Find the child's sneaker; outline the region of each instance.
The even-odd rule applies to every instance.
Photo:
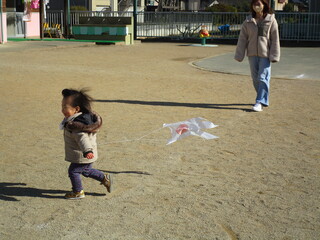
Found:
[[[113,189],[113,178],[111,174],[107,174],[103,177],[105,178],[101,181],[101,184],[105,186],[108,192],[111,193]]]
[[[66,194],[65,197],[67,199],[73,200],[85,198],[85,194],[83,190],[79,191],[81,192],[71,192]]]

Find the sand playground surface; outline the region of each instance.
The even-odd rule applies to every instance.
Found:
[[[194,61],[235,51],[235,46],[221,45],[215,48],[188,47],[173,43],[144,43],[131,46],[97,46],[93,45],[43,48],[0,52],[1,155],[0,196],[0,239],[151,239],[208,239],[213,240],[258,239],[303,240],[320,239],[320,182],[319,178],[320,140],[320,81],[308,80],[271,79],[271,106],[260,113],[249,112],[255,98],[255,93],[249,76],[244,76],[203,71],[189,64]],[[110,194],[95,180],[82,178],[87,198],[78,201],[64,200],[64,194],[71,189],[67,171],[69,164],[64,161],[63,133],[57,128],[63,117],[61,113],[61,89],[89,87],[95,100],[93,107],[103,118],[104,124],[98,135],[99,160],[93,165],[102,171],[114,173],[115,191]],[[220,139],[206,140],[192,136],[167,146],[166,142],[171,137],[169,129],[161,129],[138,141],[136,139],[162,127],[162,123],[172,123],[202,116],[220,127],[206,130]],[[231,66],[238,63],[230,59]]]

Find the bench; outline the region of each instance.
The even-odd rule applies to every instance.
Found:
[[[95,40],[116,41],[123,41],[127,45],[134,44],[133,21],[133,17],[79,17],[79,24],[73,25],[72,30],[75,39],[86,40]]]

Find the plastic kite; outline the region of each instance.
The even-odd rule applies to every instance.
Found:
[[[170,128],[171,133],[172,135],[171,139],[168,140],[167,145],[168,145],[186,137],[192,135],[201,137],[208,140],[218,138],[218,137],[213,135],[206,132],[201,131],[201,129],[203,129],[214,128],[218,126],[207,120],[203,118],[199,117],[197,118],[193,118],[186,121],[179,122],[168,124],[163,124],[164,129],[166,127]]]

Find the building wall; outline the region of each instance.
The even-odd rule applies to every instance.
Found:
[[[6,14],[4,11],[2,14],[2,19],[0,19],[0,43],[4,43],[7,42],[7,29],[6,24],[7,26],[6,20],[7,16],[6,18]],[[2,28],[3,26],[3,30]],[[3,40],[2,38],[3,36]]]
[[[63,10],[64,8],[64,4],[65,0],[50,0],[50,1],[47,8],[49,10]],[[90,4],[90,0],[70,0],[70,6],[84,6],[88,8]],[[90,8],[89,9],[90,11]]]
[[[187,10],[192,11],[198,11],[200,9],[201,5],[201,1],[199,0],[190,0],[188,1]]]
[[[2,14],[0,16],[0,43],[4,43],[7,42],[7,22],[6,20],[7,18],[5,10],[6,12],[6,1],[4,0],[2,0],[2,6],[0,6],[2,10]]]
[[[100,11],[104,8],[110,7],[110,0],[92,0],[92,11]]]
[[[88,0],[72,0],[74,1],[70,1],[71,6],[84,6],[88,8],[86,9],[89,9],[89,5],[90,1]]]
[[[91,6],[92,11],[101,11],[106,9],[104,8],[110,8],[111,11],[123,11],[123,8],[122,10],[120,5],[119,7],[118,4],[120,1],[121,0],[91,0]],[[145,1],[143,0],[138,0],[138,11],[143,11],[145,6]],[[133,11],[133,7],[132,5],[133,1],[131,1],[130,7],[124,10],[126,11]]]
[[[40,38],[40,16],[39,12],[32,12],[31,19],[31,21],[30,22],[26,22],[26,32],[25,34],[27,38]]]
[[[5,1],[7,0],[2,0],[6,7],[7,12],[2,14],[2,21],[0,21],[0,36],[0,42],[6,42],[8,35],[11,37],[22,37],[24,36],[30,38],[40,38],[40,14],[38,9],[32,10],[30,17],[30,21],[26,22],[23,22],[23,11],[21,8],[22,1],[18,0],[12,1],[14,0]],[[3,35],[3,39],[1,39],[2,37]]]
[[[278,11],[282,11],[284,6],[286,5],[284,4],[287,4],[289,0],[274,0],[275,2],[275,8],[274,10]]]
[[[3,12],[6,12],[6,0],[2,0],[3,7],[2,5],[3,9]]]
[[[6,12],[23,12],[24,8],[24,2],[23,4],[22,0],[7,0],[5,1],[6,5]]]
[[[64,1],[53,1],[51,0],[47,6],[47,9],[50,10],[63,10],[64,8]]]

